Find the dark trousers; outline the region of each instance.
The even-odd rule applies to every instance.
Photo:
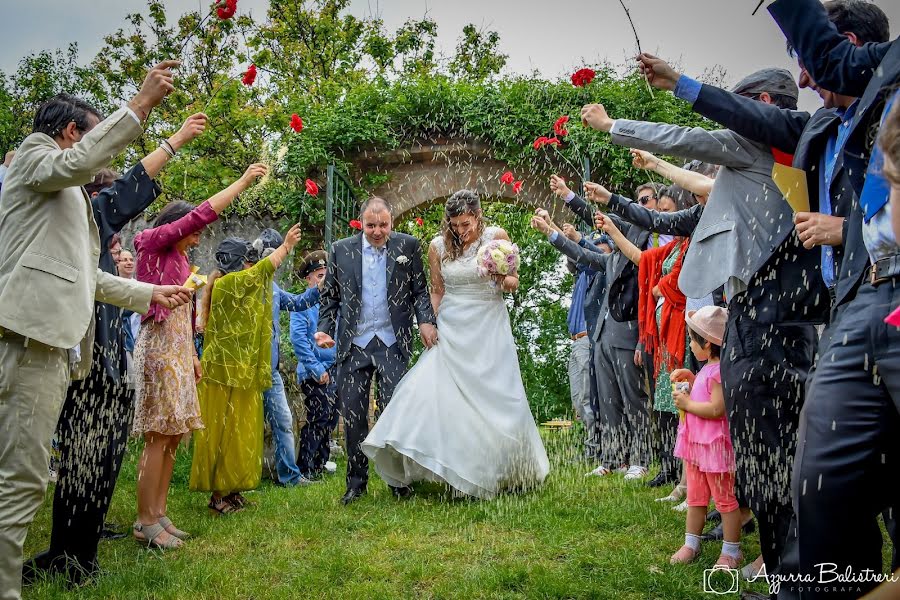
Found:
[[[96,569],[97,549],[106,514],[110,505],[119,471],[126,448],[134,411],[134,397],[124,384],[111,379],[96,362],[85,380],[73,382],[68,389],[57,427],[61,457],[53,503],[51,540],[48,555],[52,558],[67,556],[70,567],[92,571]]]
[[[659,454],[661,473],[665,473],[672,479],[677,481],[680,477],[681,473],[681,461],[674,456],[674,447],[676,442],[679,419],[678,413],[673,413],[665,411],[654,411],[656,419],[660,443]]]
[[[601,340],[595,344],[594,364],[597,381],[599,411],[601,426],[603,464],[613,469],[623,465],[648,465],[650,454],[650,435],[648,399],[642,383],[641,368],[634,364],[634,349],[614,348],[605,337],[601,336]]]
[[[742,293],[731,300],[720,362],[721,374],[731,435],[736,457],[736,495],[741,506],[750,506],[759,524],[761,550],[769,573],[775,572],[778,567],[791,519],[790,482],[800,411],[803,403],[805,382],[814,358],[817,336],[812,325],[777,325],[760,323],[744,303],[747,295]]]
[[[855,576],[867,569],[882,573],[882,536],[877,518],[886,508],[898,505],[898,436],[900,432],[900,330],[883,322],[884,317],[900,303],[900,286],[890,281],[876,287],[865,283],[851,302],[839,308],[823,338],[819,360],[808,386],[806,402],[801,417],[792,484],[796,538],[785,556],[785,570],[795,566],[801,575],[808,575],[819,581],[819,564],[834,563],[838,574],[850,568]],[[853,583],[845,585],[831,584],[828,592],[782,584],[778,598],[857,598],[876,586],[872,583]],[[896,537],[896,523],[887,522],[890,535]]]
[[[586,431],[586,458],[593,461],[602,461],[601,429],[599,399],[599,395],[597,385],[597,377],[595,367],[595,353],[600,345],[591,339],[590,344],[591,354],[591,358],[589,362],[589,390],[590,394],[589,398],[591,410],[594,416],[591,425],[590,430]]]
[[[302,473],[307,476],[321,473],[330,456],[330,434],[337,424],[338,414],[336,403],[336,385],[333,381],[326,385],[320,384],[312,378],[307,378],[300,383],[300,387],[303,394],[306,411],[306,422],[300,433],[300,442],[299,457],[297,463]]]
[[[365,490],[368,479],[368,460],[361,449],[361,445],[368,433],[368,417],[369,395],[373,379],[377,379],[376,398],[376,418],[389,402],[395,387],[407,370],[408,360],[403,357],[397,343],[388,348],[377,336],[363,349],[353,345],[348,356],[339,367],[338,388],[338,397],[345,426],[348,459],[347,476],[347,488]]]

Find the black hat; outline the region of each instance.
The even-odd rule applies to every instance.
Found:
[[[323,250],[318,250],[311,252],[304,257],[304,262],[300,271],[301,277],[305,277],[319,269],[323,268],[327,266],[327,253]]]
[[[235,237],[228,237],[219,244],[216,250],[215,256],[218,269],[226,274],[242,270],[245,261],[252,262],[248,260],[248,255],[252,247],[249,242],[241,238]]]

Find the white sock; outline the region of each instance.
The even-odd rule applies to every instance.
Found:
[[[698,552],[700,548],[700,544],[701,540],[699,535],[689,533],[685,533],[685,546],[687,546],[696,552]]]
[[[736,559],[740,557],[740,542],[733,542],[723,541],[722,551],[721,554]]]

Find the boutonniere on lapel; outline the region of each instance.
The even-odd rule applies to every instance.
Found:
[[[409,258],[404,255],[400,256],[396,258],[396,263],[401,264],[405,264],[409,262]]]

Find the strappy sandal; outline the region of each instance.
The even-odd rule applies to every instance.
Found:
[[[222,499],[224,500],[238,509],[242,509],[249,505],[250,501],[238,492],[234,492],[227,495]]]
[[[174,526],[174,525],[168,517],[164,516],[159,518],[159,524],[171,535],[179,539],[183,540],[188,539],[192,535],[189,533],[181,530]]]
[[[227,501],[224,496],[217,501],[212,497],[207,507],[210,509],[210,513],[214,516],[219,516],[231,514],[237,512],[242,509]]]
[[[135,535],[136,540],[140,545],[145,545],[149,548],[156,548],[164,550],[180,548],[183,544],[182,540],[170,535],[168,541],[162,542],[157,539],[162,533],[168,533],[159,523],[147,525],[137,522],[134,527],[134,534],[143,534],[144,540]]]

